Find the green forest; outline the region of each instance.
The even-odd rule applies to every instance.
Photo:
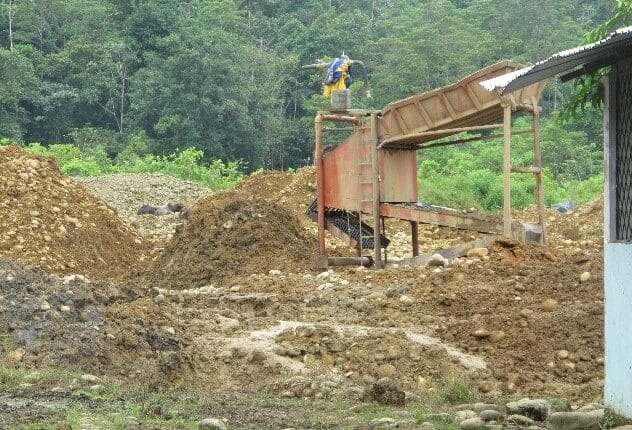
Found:
[[[343,52],[366,64],[373,96],[370,100],[356,94],[361,82],[352,86],[355,107],[380,109],[387,103],[453,82],[474,71],[507,58],[529,64],[581,43],[585,34],[606,22],[625,1],[601,0],[53,0],[2,0],[0,22],[0,135],[2,142],[26,145],[40,153],[82,159],[86,163],[65,168],[75,174],[105,173],[126,167],[140,171],[162,163],[205,166],[199,179],[211,172],[227,175],[226,186],[242,174],[261,169],[292,169],[312,163],[314,113],[329,104],[321,94],[322,74],[301,69],[302,65],[333,59]],[[563,122],[557,117],[573,93],[573,86],[552,81],[543,94],[543,145],[548,202],[566,198],[588,199],[602,187],[601,110],[592,107]],[[496,142],[424,152],[418,157],[421,195],[440,203],[495,209],[500,206],[495,196],[501,160]],[[530,203],[532,184],[517,181],[516,204],[520,207]],[[517,138],[515,157],[527,157],[528,143]]]

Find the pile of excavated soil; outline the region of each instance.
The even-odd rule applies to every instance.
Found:
[[[112,316],[112,307],[116,304],[124,306],[137,298],[137,292],[124,286],[98,281],[92,282],[79,275],[69,275],[63,278],[47,274],[37,269],[14,262],[0,259],[0,282],[2,293],[0,297],[0,336],[9,338],[0,350],[0,359],[4,364],[32,368],[58,367],[97,374],[128,375],[150,383],[166,382],[173,371],[186,363],[186,342],[173,334],[165,332],[152,321],[145,321],[137,316],[131,321],[118,314]],[[129,308],[135,309],[136,305],[130,304]]]
[[[3,173],[0,179],[0,205],[3,211],[0,220],[0,255],[27,264],[33,265],[51,273],[61,274],[78,273],[93,277],[101,277],[125,272],[138,263],[141,256],[141,241],[135,231],[121,220],[112,208],[86,191],[83,187],[62,175],[52,160],[32,155],[14,146],[0,148],[0,168]]]
[[[432,276],[430,291],[416,297],[429,300],[427,305],[434,308],[437,315],[446,317],[446,321],[438,327],[437,335],[467,352],[483,356],[490,364],[491,375],[483,376],[480,384],[485,390],[498,389],[509,393],[558,395],[588,399],[599,398],[602,390],[603,364],[603,267],[601,255],[553,253],[547,248],[536,245],[524,245],[502,241],[490,245],[490,259],[468,267],[459,267]],[[581,280],[582,273],[591,273],[588,279]]]
[[[303,225],[296,215],[283,206],[262,198],[266,194],[245,193],[242,189],[204,196],[194,205],[186,222],[177,229],[173,239],[166,244],[164,249],[151,264],[146,276],[152,284],[171,288],[177,286],[184,288],[220,283],[239,275],[244,276],[276,270],[287,270],[298,271],[310,269],[314,265],[315,238],[307,234]]]

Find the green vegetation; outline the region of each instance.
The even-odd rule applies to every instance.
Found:
[[[285,169],[310,164],[313,151],[313,114],[329,104],[320,94],[322,75],[301,69],[301,65],[331,59],[343,51],[367,64],[373,99],[361,98],[357,93],[360,83],[353,84],[354,107],[381,108],[387,103],[451,83],[472,72],[505,58],[530,63],[581,43],[584,33],[588,42],[627,22],[632,3],[628,0],[378,0],[185,0],[98,0],[0,1],[0,136],[4,142],[29,143],[31,150],[55,156],[66,174],[87,175],[117,172],[163,172],[221,188],[232,185],[240,174],[263,168]],[[543,133],[548,133],[549,152],[545,149],[547,201],[591,199],[600,180],[601,168],[594,160],[600,151],[601,118],[583,101],[570,109],[589,108],[568,118],[563,127],[557,124],[555,116],[571,97],[573,86],[552,81],[543,92]],[[435,203],[493,210],[499,206],[497,166],[501,159],[494,142],[466,147],[428,151],[420,155],[421,196]],[[514,180],[515,207],[529,205],[532,193],[528,178]]]
[[[103,148],[99,147],[83,150],[72,144],[57,144],[46,147],[36,143],[25,146],[26,151],[54,159],[64,174],[71,176],[96,176],[115,173],[161,173],[203,184],[214,190],[226,189],[235,185],[243,176],[238,162],[231,162],[225,163],[220,160],[216,160],[209,163],[203,162],[203,151],[190,148],[165,156],[159,156],[151,154],[144,154],[131,151],[127,148],[115,159],[109,158]]]
[[[464,208],[472,207],[483,210],[494,211],[502,208],[502,141],[497,139],[468,144],[462,147],[443,147],[418,152],[420,200],[451,207]],[[543,177],[545,194],[545,203],[549,205],[569,200],[585,203],[601,193],[603,188],[602,150],[600,145],[590,142],[586,133],[582,131],[569,131],[554,120],[545,124],[541,132],[542,157],[545,170]],[[535,202],[535,184],[533,175],[512,174],[512,207],[522,209]],[[512,166],[533,166],[533,148],[532,138],[529,134],[512,136]],[[524,129],[530,127],[530,122],[521,117],[514,125],[514,129]]]
[[[343,428],[348,430],[372,428],[376,419],[391,418],[400,421],[432,422],[438,430],[455,430],[458,426],[451,421],[432,414],[445,412],[449,404],[476,401],[475,391],[469,381],[456,378],[449,380],[437,395],[408,402],[403,406],[390,406],[351,400],[345,396],[328,399],[298,398],[284,398],[269,392],[204,392],[184,383],[159,388],[108,380],[101,381],[96,387],[81,381],[79,374],[57,369],[42,369],[35,371],[4,366],[0,366],[0,388],[6,398],[15,399],[15,404],[11,409],[0,414],[0,423],[7,428],[26,430],[45,429],[65,429],[76,430],[84,428],[107,429],[123,429],[137,426],[141,428],[164,428],[182,430],[197,429],[199,420],[210,417],[226,418],[228,429],[235,430],[245,428],[283,428],[290,425],[297,428]]]
[[[437,403],[461,404],[468,403],[472,403],[479,400],[478,390],[475,387],[471,381],[462,377],[452,377],[445,380],[436,394],[436,399]]]

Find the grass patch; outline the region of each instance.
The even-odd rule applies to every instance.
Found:
[[[436,395],[436,400],[441,403],[457,404],[466,403],[470,403],[478,401],[480,398],[478,391],[469,379],[458,377],[452,377],[444,380],[444,381],[439,388]]]

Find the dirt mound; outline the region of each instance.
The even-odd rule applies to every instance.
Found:
[[[268,201],[277,203],[294,211],[301,216],[307,207],[316,197],[316,184],[315,169],[312,167],[305,167],[299,169],[293,174],[275,171],[264,171],[245,178],[235,187],[235,191],[247,195],[257,196]]]
[[[260,198],[258,194],[253,195],[243,193],[243,189],[205,196],[195,204],[187,221],[177,229],[175,235],[150,267],[148,278],[156,285],[170,287],[179,286],[185,288],[220,282],[236,275],[247,275],[267,272],[272,269],[300,271],[311,267],[314,261],[315,239],[306,234],[304,227],[294,214],[282,206]]]
[[[483,356],[490,364],[491,375],[483,375],[481,386],[494,387],[505,392],[556,396],[561,395],[577,398],[599,398],[602,387],[600,381],[603,369],[603,273],[601,256],[581,256],[553,255],[544,247],[522,245],[513,247],[494,243],[488,261],[438,274],[430,278],[431,286],[440,291],[422,308],[433,307],[437,315],[447,317],[436,332],[441,338],[456,345],[465,351]],[[581,283],[580,276],[585,271],[591,271],[591,279]]]
[[[0,220],[0,255],[12,258],[26,264],[31,264],[49,272],[58,274],[79,273],[92,277],[101,277],[123,272],[139,262],[141,241],[135,231],[120,220],[114,211],[103,202],[90,194],[82,187],[62,175],[52,160],[31,155],[16,147],[0,148],[0,168],[3,173],[0,179],[0,202],[3,214]]]
[[[135,305],[127,305],[138,296],[135,291],[124,286],[101,282],[91,282],[79,275],[69,275],[63,278],[50,275],[32,267],[0,259],[0,283],[2,290],[0,301],[0,336],[6,337],[0,348],[0,359],[6,364],[24,367],[57,367],[98,374],[141,376],[145,381],[166,381],[173,370],[184,364],[187,356],[185,342],[150,322],[136,316],[131,320],[126,319],[124,314],[113,314],[114,304],[133,309]],[[138,357],[143,357],[142,362],[138,362]]]

